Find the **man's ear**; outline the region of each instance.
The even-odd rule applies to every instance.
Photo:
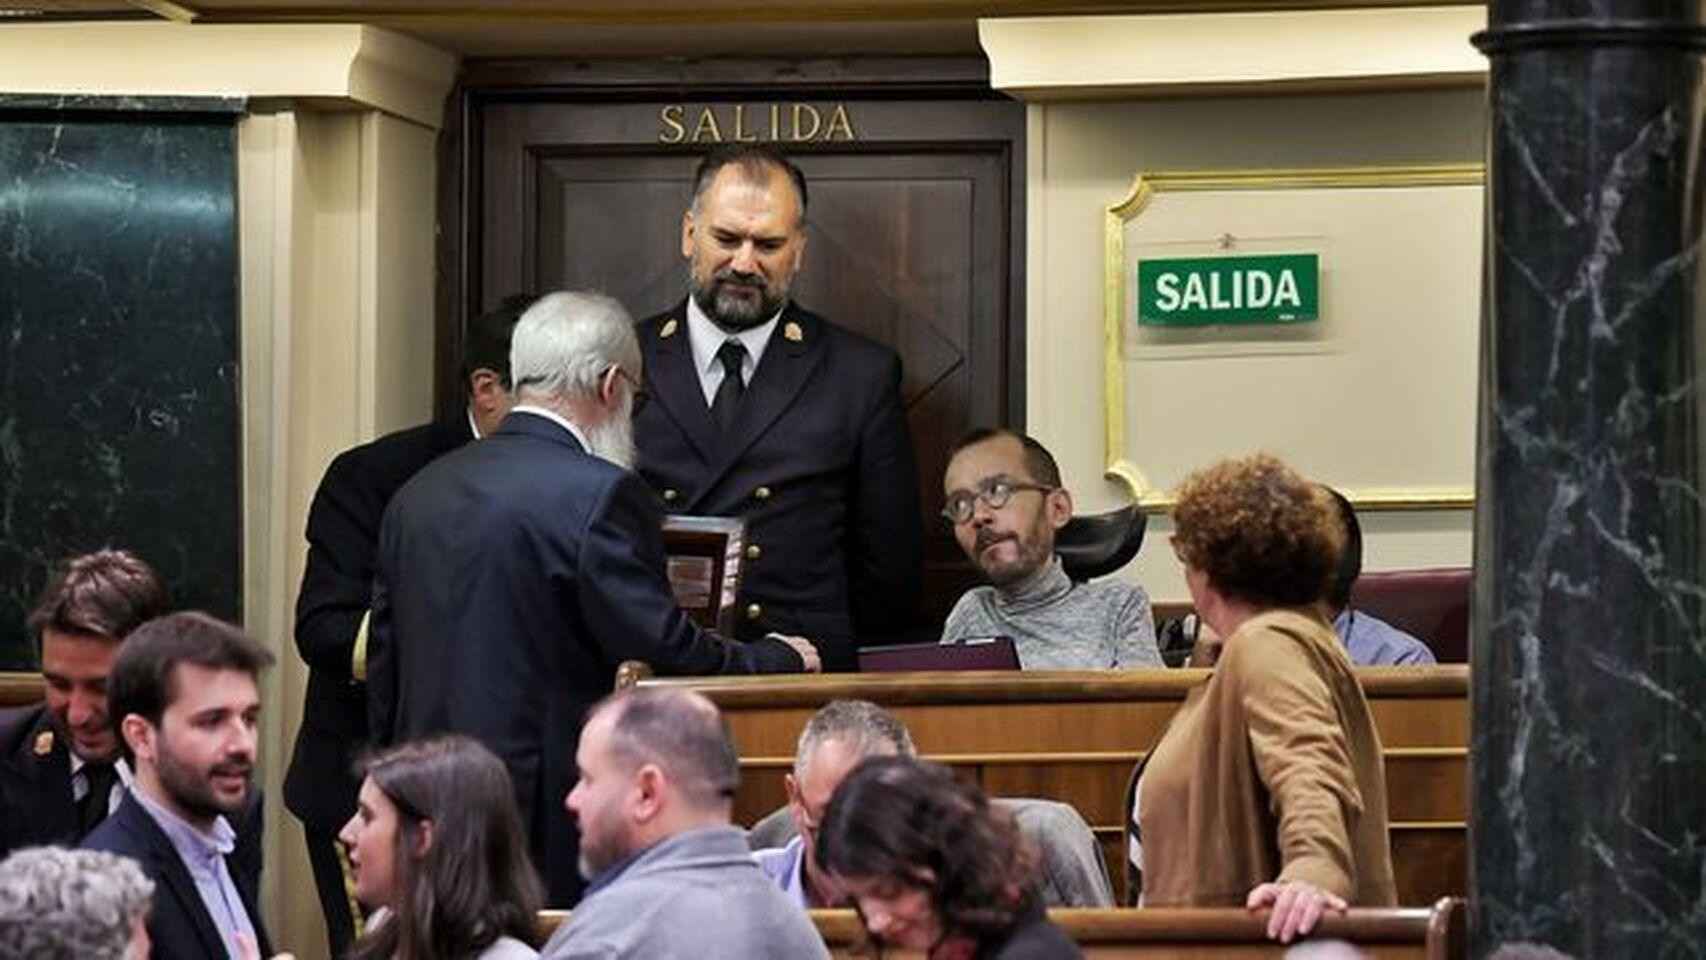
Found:
[[[133,755],[139,760],[146,760],[151,763],[155,762],[154,728],[151,723],[138,714],[131,713],[126,715],[120,722],[120,733]]]
[[[1047,496],[1045,507],[1047,511],[1050,524],[1056,530],[1063,528],[1073,515],[1073,505],[1070,493],[1063,487],[1050,492]]]
[[[655,764],[648,763],[641,766],[635,773],[633,783],[634,801],[633,818],[635,822],[642,823],[651,821],[662,813],[664,805],[664,793],[668,785],[662,772]]]
[[[691,259],[694,252],[694,240],[695,226],[692,209],[690,207],[683,215],[682,221],[681,252],[684,258]]]
[[[500,374],[492,369],[482,367],[475,370],[469,375],[469,390],[472,404],[478,412],[489,413],[498,409],[507,392]]]

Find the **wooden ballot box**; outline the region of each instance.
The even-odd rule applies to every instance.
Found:
[[[735,632],[735,606],[740,581],[741,561],[745,546],[745,523],[740,518],[692,516],[667,516],[663,526],[668,577],[678,605],[702,627],[733,637]]]

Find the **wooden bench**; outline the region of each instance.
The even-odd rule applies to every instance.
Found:
[[[1093,960],[1128,958],[1163,960],[1199,958],[1279,958],[1286,948],[1265,938],[1266,912],[1253,914],[1237,909],[1055,909],[1049,915]],[[1324,917],[1311,938],[1347,941],[1374,960],[1454,960],[1466,954],[1466,912],[1460,899],[1442,899],[1431,908],[1352,909],[1344,915]],[[833,957],[854,957],[863,936],[859,919],[852,910],[813,910],[809,914]],[[568,917],[567,911],[543,911],[539,917],[542,942]],[[884,956],[916,957],[920,954],[892,951]]]
[[[688,687],[705,693],[724,711],[741,754],[742,782],[735,801],[735,820],[748,826],[786,801],[781,778],[791,769],[798,734],[812,713],[831,699],[858,698],[883,704],[908,725],[922,753],[972,776],[992,796],[1043,797],[1073,804],[1084,816],[1102,843],[1118,895],[1122,886],[1123,794],[1129,773],[1154,742],[1190,688],[1206,680],[1206,670],[1149,670],[1124,672],[938,673],[648,679],[641,684]],[[1466,665],[1359,669],[1385,748],[1394,864],[1401,903],[1423,904],[1466,891],[1467,744],[1469,731]]]

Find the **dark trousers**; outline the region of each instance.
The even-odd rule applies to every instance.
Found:
[[[334,834],[305,826],[306,844],[315,883],[326,921],[331,958],[340,958],[346,955],[354,939],[354,919],[352,915],[353,891],[347,884],[341,852]]]

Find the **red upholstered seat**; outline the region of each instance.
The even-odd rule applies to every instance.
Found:
[[[1471,572],[1470,568],[1437,568],[1363,573],[1352,590],[1352,606],[1370,613],[1426,642],[1440,663],[1466,663],[1468,659],[1468,626]]]

